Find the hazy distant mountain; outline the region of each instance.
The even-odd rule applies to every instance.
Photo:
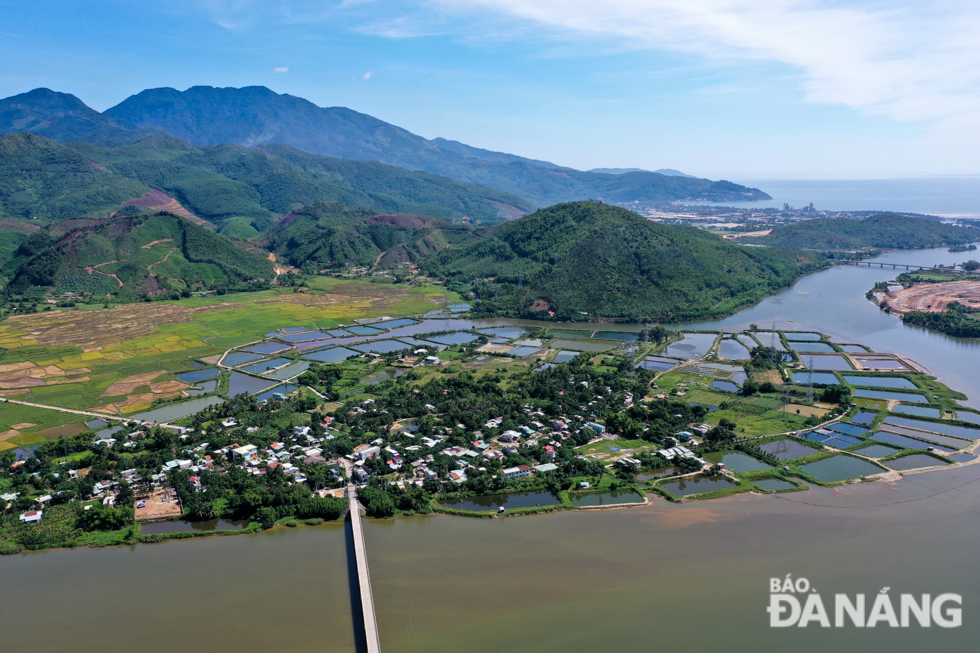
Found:
[[[588,172],[604,174],[622,174],[634,172],[650,172],[643,169],[635,168],[595,168],[588,171]],[[667,176],[674,176],[692,178],[696,177],[684,173],[674,169],[659,169],[651,172]]]
[[[115,146],[138,141],[164,132],[156,127],[134,128],[110,116],[95,111],[73,95],[40,88],[29,92],[0,100],[0,134],[12,132],[29,132],[41,135],[59,142],[81,141],[104,146]]]
[[[281,144],[306,152],[343,159],[381,162],[410,170],[428,172],[460,181],[488,186],[529,200],[537,206],[591,198],[615,202],[639,200],[658,201],[689,200],[732,201],[770,199],[764,192],[729,183],[643,171],[608,174],[584,172],[510,154],[495,152],[440,138],[429,140],[367,115],[343,107],[321,108],[302,98],[278,94],[264,87],[222,88],[198,86],[182,92],[171,88],[147,89],[99,115],[75,97],[41,88],[0,102],[0,132],[25,131],[41,134],[59,142],[82,141],[107,147],[135,142],[156,134],[174,135],[198,146],[232,144],[246,147]]]

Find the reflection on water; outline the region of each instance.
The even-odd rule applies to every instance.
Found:
[[[140,529],[141,534],[152,534],[207,531],[224,530],[240,530],[246,528],[248,520],[233,520],[215,519],[204,521],[192,521],[184,520],[156,522],[143,524]]]
[[[536,491],[507,493],[441,501],[441,505],[450,509],[466,511],[496,511],[500,508],[511,509],[556,505],[561,503],[557,497],[547,490],[538,490]]]

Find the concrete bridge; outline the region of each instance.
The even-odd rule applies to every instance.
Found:
[[[347,489],[349,501],[349,511],[353,533],[353,541],[358,583],[362,609],[367,649],[368,653],[380,653],[380,641],[372,590],[360,513],[360,505],[357,500],[357,493],[355,485],[349,485]]]
[[[853,260],[840,260],[839,262],[846,265],[899,269],[910,270],[923,270],[941,272],[948,272],[967,275],[977,273],[960,269],[923,266],[911,264],[869,261]]]

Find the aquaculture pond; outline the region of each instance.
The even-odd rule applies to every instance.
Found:
[[[330,337],[329,332],[319,331],[311,331],[309,332],[298,333],[289,335],[281,336],[278,339],[288,343],[294,343],[305,342]]]
[[[873,435],[870,439],[891,444],[905,448],[919,450],[925,450],[931,448],[950,453],[953,449],[941,446],[889,432],[882,431]]]
[[[942,413],[939,409],[922,406],[916,406],[900,404],[893,409],[893,412],[925,417],[942,418]]]
[[[426,337],[427,340],[448,345],[456,345],[465,344],[475,340],[480,336],[466,332],[457,332],[448,334]]]
[[[189,396],[194,396],[201,395],[213,392],[217,389],[218,379],[210,380],[196,383],[194,388],[185,389],[184,392]]]
[[[719,477],[703,477],[699,476],[694,478],[684,479],[663,483],[659,486],[674,495],[683,497],[698,494],[728,489],[736,487],[737,486],[726,479]]]
[[[739,473],[772,469],[771,466],[749,455],[739,452],[714,452],[707,454],[706,459],[711,462],[724,464],[726,468],[735,473]]]
[[[855,386],[878,387],[915,390],[918,387],[908,379],[903,377],[885,377],[845,375],[844,380],[848,383]]]
[[[948,464],[947,462],[925,454],[914,454],[883,462],[883,464],[892,469],[901,471],[908,470],[939,466]]]
[[[739,392],[739,387],[734,383],[730,381],[716,380],[712,382],[710,388],[716,390],[720,390],[734,392]]]
[[[789,341],[788,344],[793,351],[800,352],[816,352],[829,353],[837,351],[829,343],[821,342],[797,342]]]
[[[882,424],[882,430],[891,432],[932,443],[955,449],[961,449],[971,444],[971,442],[967,440],[955,437],[920,431],[890,424]]]
[[[360,336],[367,336],[376,335],[382,332],[382,329],[379,329],[366,326],[359,325],[355,326],[345,327],[347,331]]]
[[[827,372],[813,372],[812,374],[808,372],[795,372],[792,376],[793,383],[805,385],[809,383],[812,376],[812,383],[819,385],[836,385],[840,383],[838,379],[834,374]]]
[[[969,462],[976,459],[976,455],[964,453],[947,456],[952,460],[956,462]]]
[[[341,329],[334,329],[332,330],[328,330],[327,332],[330,336],[335,337],[347,337],[355,335],[349,331]]]
[[[796,486],[792,483],[778,479],[768,479],[764,480],[760,480],[752,481],[752,484],[761,489],[768,492],[773,492],[785,490],[794,489]]]
[[[846,422],[839,422],[826,427],[830,430],[840,433],[853,436],[864,436],[870,431],[867,428]]]
[[[306,330],[306,327],[286,327],[273,332],[267,333],[266,336],[268,338],[276,337],[282,334],[285,334],[299,332]]]
[[[855,360],[859,362],[866,368],[871,368],[893,370],[907,370],[906,366],[900,361],[890,358],[872,358],[855,356]]]
[[[736,360],[741,359],[746,359],[750,358],[750,352],[741,342],[731,339],[725,339],[720,342],[718,354],[720,358]]]
[[[578,340],[555,340],[552,344],[553,348],[567,349],[572,350],[594,352],[601,352],[606,351],[615,347],[615,343],[606,341]]]
[[[801,333],[797,332],[784,332],[785,337],[789,340],[800,341],[818,341],[822,339],[821,334],[810,332],[805,332]]]
[[[188,383],[193,383],[197,381],[213,378],[217,376],[219,370],[216,368],[207,368],[189,372],[181,373],[176,375],[180,381]]]
[[[703,357],[708,353],[717,337],[717,334],[685,334],[682,340],[668,345],[661,353],[668,356],[674,356],[689,359],[698,359]]]
[[[635,333],[616,331],[597,331],[592,338],[601,339],[623,341],[635,341],[639,339],[639,334]]]
[[[885,470],[867,461],[849,456],[838,455],[801,466],[801,470],[823,482],[828,483],[881,473]]]
[[[838,345],[844,352],[853,353],[866,353],[869,351],[864,347],[859,345],[849,344]]]
[[[519,357],[525,357],[533,355],[539,353],[541,349],[534,347],[525,346],[521,347],[516,347],[505,353],[510,356]]]
[[[815,432],[809,432],[803,435],[806,439],[825,445],[841,449],[850,447],[861,442],[861,439],[831,432],[828,434],[823,434]]]
[[[785,439],[772,441],[759,446],[760,450],[768,454],[772,455],[779,460],[790,460],[817,452],[817,450],[792,440]]]
[[[263,355],[259,354],[243,352],[232,352],[224,357],[222,361],[223,364],[230,367],[238,366],[251,361],[257,360],[263,357]]]
[[[309,369],[310,363],[306,361],[299,361],[273,372],[266,374],[268,377],[280,380],[285,380],[296,376]]]
[[[893,392],[882,390],[877,390],[858,388],[854,392],[855,396],[866,398],[904,401],[919,402],[927,403],[926,397],[919,393],[905,393]]]
[[[966,438],[972,440],[980,439],[980,430],[972,428],[943,423],[925,421],[893,416],[889,416],[883,421],[888,424],[895,424],[911,428],[931,431],[957,437]]]
[[[276,383],[267,379],[255,377],[235,371],[233,371],[230,376],[228,396],[233,397],[242,393],[256,393],[267,389]]]
[[[518,346],[531,347],[539,348],[543,346],[543,340],[534,338],[532,339],[523,339],[515,341],[514,344]]]
[[[242,371],[256,374],[260,374],[276,368],[281,367],[290,363],[290,359],[280,358],[276,358],[265,361],[244,367]]]
[[[480,329],[480,332],[487,335],[491,335],[510,340],[511,339],[522,337],[527,333],[526,329],[519,327],[496,327],[492,328],[488,328]]]
[[[562,330],[555,329],[547,331],[547,337],[563,339],[590,339],[593,331],[587,330]]]
[[[351,349],[364,352],[389,353],[402,350],[410,349],[412,345],[395,340],[378,340],[358,345],[352,345]]]
[[[387,330],[398,328],[412,324],[417,324],[418,322],[413,319],[403,318],[393,320],[380,322],[374,325],[379,328],[383,328]]]
[[[527,492],[517,492],[446,500],[439,503],[444,507],[455,510],[481,512],[490,511],[498,512],[501,506],[506,510],[513,509],[559,505],[561,501],[547,489]]]
[[[966,411],[956,411],[956,417],[958,420],[980,425],[980,414],[970,412]]]
[[[156,534],[224,530],[243,530],[248,524],[248,520],[233,520],[215,519],[204,521],[194,521],[184,520],[155,522],[142,524],[140,528],[140,534]]]
[[[285,395],[298,389],[299,386],[288,384],[284,384],[270,389],[257,395],[256,399],[259,403],[272,399],[274,395],[278,394]]]
[[[572,505],[577,507],[634,503],[642,503],[644,498],[635,492],[627,490],[622,490],[618,491],[610,491],[595,493],[569,493],[569,497]]]
[[[215,405],[224,402],[222,398],[213,396],[195,399],[181,403],[168,405],[145,412],[130,416],[128,418],[144,421],[148,421],[160,423],[165,423],[181,419],[189,416],[200,411],[209,406]]]
[[[860,411],[853,417],[849,421],[853,423],[867,426],[871,424],[877,414],[874,412]]]
[[[838,355],[832,355],[822,354],[824,355],[802,356],[801,358],[805,367],[820,370],[842,371],[853,370],[853,368],[845,357]]]
[[[647,359],[637,363],[636,367],[653,371],[665,371],[671,369],[678,362],[668,362],[654,361]]]
[[[410,337],[401,337],[400,335],[399,340],[408,344],[416,348],[423,348],[427,347],[436,349],[440,351],[445,350],[448,346],[444,344],[425,341]]]
[[[676,475],[680,473],[680,468],[672,466],[641,472],[634,477],[637,482],[647,481],[659,478]]]
[[[265,342],[243,348],[242,351],[254,353],[267,354],[274,354],[289,349],[289,347],[277,342]]]
[[[887,446],[878,444],[874,444],[869,446],[854,450],[854,453],[871,458],[883,458],[898,452],[900,450]]]
[[[340,347],[330,349],[322,350],[304,354],[304,358],[320,362],[329,363],[335,363],[340,362],[354,356],[360,355],[360,352]]]
[[[578,355],[578,352],[561,350],[563,351],[559,351],[552,362],[557,364],[570,362],[573,359]]]

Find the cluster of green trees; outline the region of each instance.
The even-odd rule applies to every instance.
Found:
[[[952,336],[968,338],[980,338],[980,319],[976,319],[980,311],[966,307],[957,302],[950,302],[942,312],[911,311],[902,316],[903,323],[935,330]]]
[[[902,215],[883,213],[858,220],[846,219],[817,219],[804,221],[776,228],[769,235],[750,240],[771,246],[808,249],[844,250],[868,248],[917,249],[969,243],[980,239],[980,232],[971,227],[964,228],[943,224],[938,221]]]

